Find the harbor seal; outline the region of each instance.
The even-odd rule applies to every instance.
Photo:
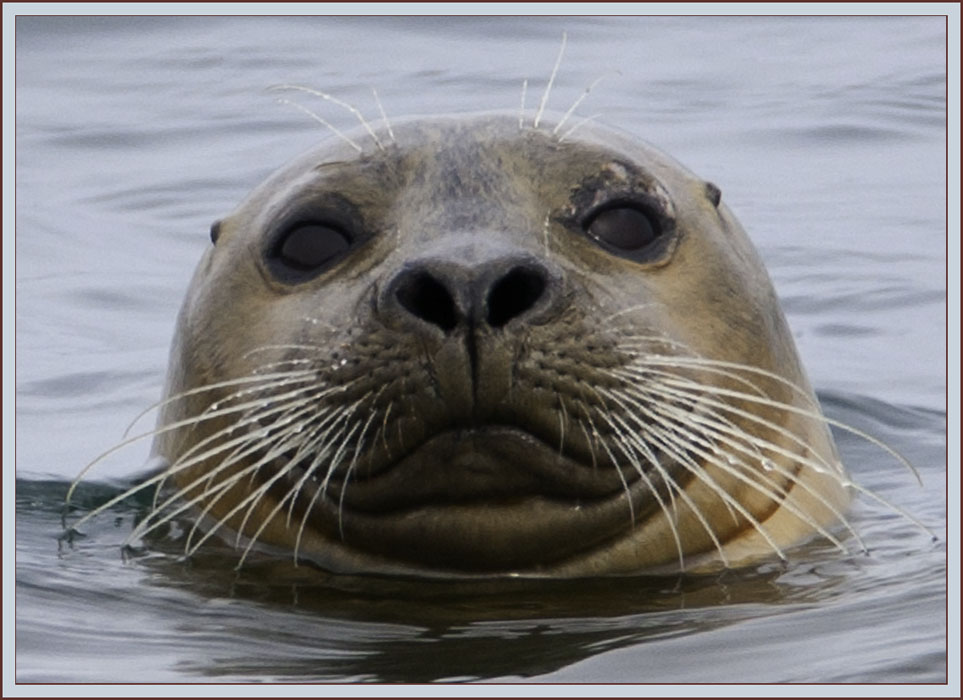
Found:
[[[134,531],[136,537],[183,513],[196,519],[187,550],[216,535],[232,538],[242,549],[281,552],[329,571],[438,577],[489,576],[567,577],[709,570],[783,555],[786,548],[818,533],[838,544],[833,531],[844,518],[850,487],[764,266],[716,188],[652,147],[593,124],[562,133],[559,120],[530,123],[499,113],[387,122],[321,145],[272,176],[211,230],[212,244],[200,262],[180,311],[153,450],[168,466],[148,483],[171,487]]]

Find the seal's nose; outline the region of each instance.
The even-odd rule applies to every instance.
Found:
[[[393,322],[404,320],[418,324],[427,324],[448,334],[463,326],[478,328],[486,326],[493,329],[501,328],[516,320],[530,322],[540,317],[557,292],[558,281],[541,262],[531,258],[505,257],[475,267],[444,260],[425,260],[410,264],[399,271],[386,288],[381,300],[382,310],[394,316]]]
[[[547,284],[547,274],[543,268],[518,265],[513,267],[506,273],[500,276],[483,291],[485,302],[483,307],[485,320],[492,328],[502,327],[514,319],[522,317],[533,309],[546,292]]]

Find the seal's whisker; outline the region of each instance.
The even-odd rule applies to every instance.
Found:
[[[335,455],[330,464],[330,466],[321,483],[320,491],[325,493],[336,468],[340,461],[340,457],[348,448],[347,440],[342,440]],[[350,419],[361,404],[371,398],[372,392],[369,391],[348,407],[347,406],[348,418]]]
[[[678,484],[671,478],[648,448],[644,446],[643,455],[659,474],[665,483],[672,508],[671,513],[661,495],[647,473],[635,451],[638,446],[634,438],[620,440],[615,445],[626,458],[653,495],[662,512],[666,515],[666,521],[673,537],[677,552],[680,571],[684,570],[684,550],[677,524],[677,513],[675,509],[673,492],[680,489]],[[607,445],[603,441],[602,445],[613,464],[618,464],[618,460]],[[609,417],[603,416],[606,422],[614,430],[613,420],[616,416]]]
[[[338,420],[330,424],[323,432],[314,434],[308,443],[303,444],[299,450],[299,454],[285,466],[289,470],[301,462],[301,453],[306,456],[313,455],[311,461],[307,467],[302,469],[302,474],[286,493],[284,497],[279,500],[276,506],[264,520],[264,524],[271,520],[287,503],[288,511],[285,522],[285,527],[290,527],[294,508],[297,498],[301,494],[306,483],[312,479],[316,479],[315,475],[318,469],[332,453],[334,443],[345,435],[346,422],[351,420],[349,415],[339,412],[337,416]],[[254,534],[251,543],[257,540],[263,530],[263,525]],[[297,551],[294,557],[297,562]]]
[[[813,408],[817,408],[818,404],[811,398],[808,391],[799,385],[781,376],[767,370],[754,366],[699,357],[689,357],[683,356],[677,357],[647,356],[644,364],[652,366],[659,365],[680,368],[697,367],[706,371],[722,372],[719,368],[744,372],[774,381],[792,390],[794,394],[803,399]],[[730,377],[735,375],[726,374]]]
[[[337,439],[345,445],[353,433],[354,428],[344,437],[345,422],[350,421],[356,407],[366,399],[367,395],[361,398],[346,412],[337,412],[338,422],[332,423],[321,435],[317,429],[307,443],[302,443],[297,454],[288,464],[288,468],[300,462],[302,453],[316,455],[310,465],[296,482],[263,521],[262,525],[249,540],[245,555],[257,540],[266,525],[287,502],[288,510],[286,525],[290,526],[296,496],[300,493],[304,485],[312,476],[331,450],[331,446]],[[337,465],[338,453],[332,458],[328,471],[329,475]],[[239,536],[244,530],[247,520],[253,509],[253,504],[238,531]],[[331,432],[338,425],[342,426],[332,436]],[[310,511],[315,499],[312,499],[311,505],[306,509],[306,513]],[[267,489],[262,487],[261,491],[265,494]],[[295,552],[295,563],[297,560],[297,552]]]
[[[787,558],[765,526],[745,507],[720,484],[698,463],[689,455],[690,451],[705,455],[669,430],[657,432],[648,427],[647,434],[660,443],[660,448],[697,479],[706,485],[727,507],[735,522],[739,523],[732,510],[739,513],[763,538],[772,550],[784,562]],[[635,416],[630,416],[642,426],[646,425]],[[647,409],[643,409],[646,415],[653,416]]]
[[[626,499],[628,507],[630,523],[630,527],[634,526],[636,521],[634,504],[631,495],[631,491],[622,469],[617,460],[612,460],[612,463],[620,480],[623,491],[626,495]],[[609,423],[611,427],[619,445],[624,444],[626,439],[622,428],[614,423]]]
[[[691,498],[683,487],[679,485],[656,457],[648,443],[651,438],[662,446],[666,441],[653,434],[649,427],[644,427],[641,433],[635,434],[619,414],[614,412],[608,415],[603,414],[603,418],[611,425],[613,420],[619,422],[628,433],[626,444],[640,451],[665,482],[670,494],[674,490],[682,501],[688,506],[713,543],[724,565],[729,566],[727,558],[714,530],[700,509]],[[677,545],[680,549],[680,563],[683,567],[681,539],[675,524],[675,518],[669,515],[661,498],[657,496],[657,501],[667,516],[667,521],[675,534]],[[627,416],[631,414],[631,408],[627,406],[623,397],[600,386],[599,391],[623,408]],[[657,490],[650,481],[641,463],[636,463],[635,468],[646,482],[653,494],[657,494]],[[676,459],[669,451],[664,449],[666,453]]]
[[[750,483],[756,490],[768,496],[835,545],[840,551],[847,552],[846,547],[840,542],[813,517],[790,502],[782,500],[789,496],[789,489],[779,484],[763,473],[769,471],[782,477],[790,483],[792,488],[800,488],[831,512],[855,540],[860,549],[867,554],[868,549],[863,539],[845,516],[841,509],[799,475],[797,471],[787,469],[773,459],[758,457],[762,472],[751,465],[736,457],[730,452],[719,451],[718,456],[724,455],[729,466],[716,458],[716,452],[713,448],[711,462],[731,473],[742,481],[746,481],[746,476],[764,480],[776,493],[771,493],[755,483]],[[742,452],[751,453],[759,451],[755,445],[746,446],[737,441],[727,440],[724,432],[713,432],[710,427],[705,427],[708,442],[712,442],[713,438]],[[747,471],[741,472],[730,467],[741,466]],[[738,438],[749,439],[744,434],[740,433]]]
[[[277,402],[286,400],[312,390],[318,377],[314,370],[296,374],[292,373],[288,377],[265,382],[261,385],[246,387],[214,401],[196,416],[196,422],[192,429],[198,424],[211,418],[219,418],[238,413],[248,414],[253,409],[262,409],[266,401]],[[270,393],[293,385],[297,387],[284,393]]]
[[[243,414],[239,420],[195,443],[185,452],[181,453],[175,465],[198,450],[223,436],[236,432],[243,427],[286,409],[289,404],[279,404],[269,411],[264,411],[265,392],[295,384],[303,384],[306,379],[313,377],[314,372],[304,376],[292,377],[281,380],[273,380],[253,389],[245,389],[213,402],[198,414],[177,422],[164,424],[147,435],[154,436],[166,433],[173,429],[188,428],[192,429],[202,422],[238,414]],[[285,393],[270,395],[271,399],[276,402],[294,398],[311,389],[311,384]],[[250,414],[252,409],[262,409],[261,413]],[[247,398],[255,395],[259,396],[254,401]],[[242,399],[243,403],[231,403]]]
[[[373,86],[372,89],[372,93],[380,114],[384,123],[390,139],[391,139],[392,143],[397,143],[393,130],[377,91]]]
[[[331,460],[326,474],[324,478],[323,486],[315,490],[309,502],[305,508],[296,534],[293,552],[294,561],[297,561],[304,532],[308,518],[316,503],[319,497],[325,496],[328,483],[335,468],[337,468],[339,456],[342,452],[344,446],[358,428],[358,424],[354,423],[347,435],[340,439],[342,444]],[[316,468],[317,460],[315,461],[310,468],[312,472]],[[340,528],[340,512],[339,514],[339,530]],[[343,537],[343,530],[340,535]]]
[[[680,464],[717,494],[721,500],[745,518],[762,536],[781,559],[786,558],[762,523],[708,474],[689,456],[688,451],[697,451],[691,443],[691,435],[689,442],[673,431],[688,432],[676,425],[669,424],[664,432],[660,433],[655,432],[652,425],[641,420],[638,413],[647,416],[661,425],[666,423],[653,413],[651,407],[643,400],[637,399],[623,393],[623,398],[636,410],[627,412],[627,417],[637,424],[642,434],[648,435],[659,443],[661,448],[675,459]],[[613,393],[605,390],[606,395]]]
[[[357,409],[371,394],[367,394],[339,413],[339,421],[328,427],[323,433],[314,435],[307,450],[315,455],[301,477],[289,493],[299,494],[308,480],[315,476],[316,471],[327,458],[336,442],[340,440],[342,448],[347,443],[357,427],[356,423],[345,436],[345,430]],[[295,563],[297,561],[301,538],[307,519],[318,497],[326,492],[328,482],[337,467],[341,452],[339,449],[329,461],[324,479],[314,493],[304,512],[296,537],[293,554]],[[289,526],[292,512],[289,506],[287,523]],[[332,431],[337,427],[337,431],[332,435]],[[290,505],[293,507],[293,497]]]
[[[863,486],[857,482],[850,482],[849,487],[861,494],[873,500],[905,518],[927,534],[934,542],[939,538],[933,530],[905,509],[897,505],[875,492]]]
[[[356,107],[327,93],[304,86],[288,84],[273,86],[269,89],[276,90],[290,90],[302,92],[324,99],[344,108],[351,112],[358,120],[374,141],[379,150],[384,151],[384,147],[377,135],[362,114]]]
[[[597,470],[598,468],[595,445],[593,436],[589,434],[588,430],[585,425],[585,421],[578,419],[578,424],[586,440],[586,444],[589,448],[589,450],[593,471]]]
[[[757,459],[763,471],[774,471],[811,494],[832,512],[852,531],[851,527],[838,508],[813,489],[793,471],[785,470],[773,459],[763,456],[759,451],[760,447],[782,454],[801,466],[810,466],[811,461],[802,454],[790,451],[743,430],[731,428],[724,419],[714,424],[705,417],[692,414],[676,414],[665,408],[665,402],[644,393],[639,393],[640,398],[657,412],[671,420],[678,430],[686,435],[690,449],[741,481],[748,483],[745,473],[733,467],[742,466],[756,479],[763,479],[779,491],[775,494],[767,490],[760,484],[754,482],[749,485],[776,502],[780,502],[788,495],[788,491],[745,462],[732,452],[718,449],[720,442]],[[843,549],[829,533],[822,530],[814,520],[790,503],[782,503],[784,507]],[[697,425],[700,431],[679,427],[683,425],[688,426]],[[721,461],[716,455],[721,452],[725,454],[726,462]],[[861,547],[866,548],[857,534],[853,532]],[[698,449],[696,445],[704,445],[710,453]]]
[[[154,411],[180,400],[203,393],[241,385],[258,383],[267,380],[289,376],[291,372],[279,372],[271,375],[247,376],[235,379],[207,384],[169,396],[152,404],[137,414],[127,426],[122,435],[122,439],[127,437],[134,426],[145,416]]]
[[[519,118],[518,122],[520,131],[524,129],[524,117],[526,97],[528,84],[528,80],[524,78],[522,85],[520,109],[519,110]]]
[[[327,128],[343,141],[352,147],[359,153],[363,152],[362,147],[328,121],[311,110],[296,102],[283,98],[277,98],[278,103],[291,106],[301,111],[311,118]]]
[[[82,526],[88,521],[117,504],[144,490],[153,486],[167,478],[168,474],[166,470],[163,473],[157,474],[147,479],[111,498],[107,501],[85,514],[75,522],[69,528],[75,530]]]
[[[570,117],[578,107],[588,96],[598,83],[605,78],[608,74],[599,77],[588,86],[585,89],[568,110],[564,114],[552,131],[552,135],[557,135],[559,130]],[[613,71],[618,75],[620,71]]]
[[[306,482],[314,475],[317,468],[327,457],[330,453],[333,438],[340,434],[342,430],[340,426],[352,417],[344,411],[340,409],[332,412],[316,425],[309,435],[302,442],[295,457],[288,462],[295,465],[310,456],[311,460],[307,468],[303,468],[303,473],[294,486],[294,491],[300,492]],[[294,508],[295,501],[293,498],[289,501],[286,519],[286,526],[290,526]]]
[[[296,485],[291,487],[266,516],[261,519],[261,524],[250,537],[237,566],[241,567],[255,544],[266,527],[283,508],[288,500],[293,501],[300,492],[303,485],[310,476],[310,472],[306,470]],[[279,470],[279,474],[265,482],[253,495],[257,495],[257,500],[253,501],[248,509],[238,530],[239,535],[244,532],[248,521],[256,505],[267,491],[270,485],[282,477],[287,475],[294,462],[288,464],[288,468]],[[347,426],[342,422],[336,424],[341,426],[332,437],[339,440]],[[356,426],[352,426],[351,430],[344,437],[345,442],[350,439]],[[330,449],[330,441],[318,454],[326,454]],[[336,453],[332,459],[331,465],[335,464],[338,458]],[[329,465],[329,469],[334,467]]]
[[[322,428],[331,420],[338,416],[338,411],[333,409],[318,411],[313,404],[317,397],[310,395],[299,400],[290,402],[289,407],[281,417],[273,421],[271,428],[272,432],[258,437],[249,448],[245,448],[245,454],[256,454],[274,443],[277,449],[267,451],[267,455],[260,460],[256,469],[248,471],[252,489],[254,480],[261,466],[271,463],[291,450],[296,449],[295,456],[287,461],[286,468],[298,463],[308,450],[310,437],[302,437],[307,427],[309,436]],[[215,471],[219,471],[233,464],[236,460],[233,454],[220,463]],[[242,532],[246,523],[246,518],[238,532]],[[229,477],[233,484],[237,479]]]
[[[656,386],[661,394],[680,400],[693,400],[702,410],[711,411],[717,409],[730,413],[772,430],[805,450],[809,447],[803,437],[775,422],[739,408],[729,403],[711,398],[712,394],[705,384],[685,379],[677,375],[657,371],[647,372],[650,383],[644,390],[652,390]],[[806,459],[805,464],[816,472],[835,476],[843,487],[849,484],[839,463],[830,461],[818,454],[818,461],[808,460],[795,451],[788,451],[777,444],[766,441],[759,435],[751,435],[758,445],[765,444],[767,448],[788,457],[798,459]],[[825,421],[821,420],[821,413],[806,417],[814,422],[816,426],[825,427]],[[678,380],[690,383],[681,385]],[[673,380],[670,386],[665,380]],[[763,394],[763,398],[770,399]]]
[[[245,359],[260,353],[289,350],[300,351],[305,351],[318,354],[327,353],[329,349],[319,345],[296,343],[270,344],[260,345],[245,352],[241,357]],[[304,358],[294,358],[302,362]]]
[[[669,475],[661,467],[655,456],[644,442],[635,441],[635,443],[643,448],[644,457],[652,463],[667,482],[670,481]],[[579,382],[579,389],[583,396],[582,401],[585,406],[584,390],[596,395],[595,396],[600,405],[605,405],[605,400],[600,390],[584,382]],[[605,447],[605,441],[601,439],[590,413],[586,408],[585,413],[594,434],[598,439],[601,444]],[[603,413],[602,417],[612,430],[615,430],[616,428],[611,419]],[[668,493],[673,510],[675,507],[674,496],[671,488],[669,488]],[[647,476],[641,468],[641,464],[635,467],[640,470],[640,474],[644,477],[648,485],[652,488]],[[656,494],[656,499],[661,503],[660,497]],[[611,397],[615,400],[618,402],[617,397]],[[619,404],[624,408],[624,404]],[[626,427],[623,422],[623,427]]]
[[[295,486],[298,491],[314,474],[320,464],[326,460],[330,452],[330,447],[337,435],[341,434],[344,425],[351,420],[355,411],[366,399],[369,394],[366,394],[348,406],[340,406],[318,422],[304,439],[299,451],[312,457],[310,464],[304,469],[304,473]],[[293,515],[293,500],[290,505],[286,523],[290,525],[290,520]],[[299,457],[292,461],[301,461]],[[325,483],[321,488],[327,488]]]
[[[206,539],[206,532],[197,543],[192,545],[193,539],[198,529],[198,523],[204,520],[214,506],[239,482],[247,478],[251,480],[250,493],[253,503],[248,511],[248,516],[266,489],[262,487],[252,490],[254,476],[266,465],[271,464],[291,448],[291,444],[272,436],[269,441],[267,438],[254,442],[247,454],[256,454],[266,448],[270,448],[267,452],[235,474],[222,479],[212,489],[205,489],[199,498],[207,502],[189,534],[185,544],[185,554],[190,557]],[[237,529],[237,537],[241,536],[247,521],[247,516]],[[280,468],[271,483],[283,477],[287,472]],[[231,512],[221,520],[225,522],[236,513]]]
[[[644,355],[636,358],[631,367],[640,375],[653,376],[665,374],[675,377],[682,377],[682,375],[663,373],[653,369],[655,367],[667,367],[679,369],[690,369],[691,367],[682,363],[667,361],[660,355]],[[693,365],[704,372],[727,378],[746,387],[760,396],[766,396],[766,392],[755,383],[744,377],[732,371],[711,365],[705,365],[701,364]]]
[[[210,499],[188,535],[186,548],[189,549],[194,533],[201,520],[220,499],[224,495],[240,481],[246,477],[255,473],[263,466],[274,458],[260,459],[225,478],[221,474],[251,455],[256,454],[272,443],[274,436],[269,433],[253,433],[246,436],[227,457],[223,458],[220,462],[173,493],[162,503],[154,507],[151,512],[128,536],[128,541],[144,536],[161,525],[206,500]],[[165,477],[197,465],[192,459],[190,464],[183,464],[176,468],[169,469]],[[189,497],[190,493],[203,484],[202,492],[194,497]],[[165,512],[171,506],[176,506],[173,510]],[[214,481],[220,475],[220,480]]]
[[[380,432],[386,456],[390,459],[391,457],[391,450],[387,438],[387,428],[390,414],[394,405],[394,401],[390,401],[386,406]]]
[[[288,461],[284,468],[277,470],[277,473],[268,479],[257,489],[249,493],[215,523],[193,547],[187,554],[190,555],[233,517],[246,508],[241,524],[236,529],[235,547],[238,547],[248,521],[253,511],[271,486],[279,480],[288,475],[296,462]],[[277,513],[285,505],[286,498],[280,500],[267,518],[263,518],[259,528],[249,540],[248,547],[237,566],[241,567],[249,549],[253,546],[259,536]],[[290,449],[291,445],[285,445],[284,448],[271,455],[271,462]],[[236,476],[243,478],[243,472]],[[287,494],[295,492],[292,488]],[[236,477],[231,477],[228,481],[232,481]]]
[[[334,393],[342,391],[345,387],[328,387],[321,390],[311,386],[307,386],[294,391],[271,397],[272,403],[267,406],[263,406],[264,398],[245,404],[245,410],[258,409],[244,414],[240,419],[196,442],[178,456],[178,460],[172,465],[172,469],[191,466],[250,439],[250,435],[245,433],[206,450],[197,456],[199,451],[220,440],[236,433],[246,426],[253,425],[262,425],[270,417],[284,414],[290,409],[304,404],[306,400],[302,394],[308,394],[309,400],[318,401]],[[263,427],[254,434],[267,431],[269,427]],[[313,389],[315,393],[310,393]]]
[[[722,430],[737,439],[752,443],[751,448],[756,452],[760,447],[774,453],[777,453],[817,472],[835,478],[843,486],[866,494],[905,516],[931,534],[930,530],[902,510],[856,483],[843,477],[843,474],[821,458],[816,462],[800,452],[794,452],[761,437],[733,426],[730,421],[715,410],[711,413],[721,422]],[[853,536],[863,551],[868,551],[865,543],[838,507],[831,503],[822,493],[794,474],[785,470],[771,459],[768,463],[782,475],[790,479],[831,511]],[[807,443],[799,436],[789,431],[782,430],[779,426],[766,422],[765,425],[796,444],[803,450],[811,452]],[[758,420],[757,416],[740,411],[726,404],[715,404],[723,410],[735,412],[751,420]],[[686,416],[687,421],[703,422],[707,420],[704,416],[691,414]],[[695,385],[691,388],[694,392],[702,390],[702,385]],[[679,397],[678,391],[671,391],[671,397]],[[739,447],[739,443],[730,443],[735,447]],[[815,526],[809,519],[803,519]]]
[[[165,479],[198,465],[224,451],[234,449],[231,453],[208,471],[198,477],[170,496],[163,503],[157,504],[156,495],[151,513],[142,524],[149,524],[154,514],[162,512],[186,493],[200,486],[203,481],[208,482],[205,492],[224,485],[223,481],[214,486],[214,480],[222,472],[261,448],[263,443],[272,437],[268,428],[253,433],[247,432],[213,447],[198,455],[194,455],[195,447],[199,449],[218,441],[233,434],[241,427],[247,424],[257,424],[267,416],[279,413],[283,416],[290,413],[294,409],[305,406],[306,402],[303,397],[298,397],[305,389],[293,394],[295,400],[274,406],[270,411],[255,412],[205,438],[183,453],[179,457],[159,478]],[[317,399],[329,393],[331,389],[324,389],[309,397],[308,401]],[[129,535],[128,540],[144,535],[147,533],[138,527]],[[299,414],[311,412],[313,407],[308,405]],[[170,516],[175,517],[187,508],[181,508]],[[190,502],[187,507],[193,506],[194,502]],[[236,479],[227,485],[233,485]]]
[[[714,402],[705,402],[702,396],[697,396],[701,411],[688,411],[681,413],[674,411],[670,417],[683,421],[685,425],[694,426],[711,431],[711,435],[727,444],[737,448],[763,463],[769,459],[762,453],[763,449],[787,458],[820,473],[837,478],[841,485],[846,486],[848,482],[839,479],[839,475],[831,470],[827,471],[828,464],[825,460],[815,461],[808,458],[804,453],[785,448],[757,434],[751,433],[736,425],[720,411],[727,411],[731,408],[723,405],[719,411],[704,405],[709,404],[719,405]],[[631,393],[653,404],[654,410],[665,409],[666,411],[674,409],[670,402],[683,398],[685,394],[675,390],[665,390],[657,383],[652,383],[644,389],[631,389]],[[808,451],[808,446],[800,436],[788,430],[779,430],[778,433],[798,445],[803,451]]]
[[[557,137],[557,142],[562,143],[576,131],[584,125],[602,116],[601,113],[595,113],[579,120],[563,134]]]
[[[684,399],[697,396],[700,404],[704,407],[723,410],[767,428],[805,448],[806,443],[800,436],[770,420],[723,401],[711,398],[710,395],[718,395],[717,387],[689,380],[679,376],[660,372],[649,372],[645,377],[651,381],[658,375],[660,391],[665,394]],[[843,487],[851,484],[850,480],[846,479],[838,463],[831,463],[818,454],[818,461],[811,460],[772,443],[769,448],[791,458],[805,459],[805,464],[818,473],[836,476]],[[821,413],[809,411],[798,411],[793,405],[742,392],[738,392],[745,400],[752,399],[763,402],[770,407],[796,413],[815,421],[819,425],[826,425]],[[626,379],[630,379],[636,375],[632,370],[628,370]],[[622,373],[618,370],[616,376]]]
[[[616,319],[622,316],[652,307],[661,306],[661,302],[647,302],[645,303],[635,304],[610,314],[602,319],[601,323],[606,326],[610,325]],[[688,350],[688,346],[673,340],[656,336],[651,336],[652,339],[661,340],[668,344],[673,344]],[[649,338],[650,336],[628,336],[629,339],[638,337],[641,338]]]
[[[537,130],[548,101],[549,96],[559,70],[567,41],[567,32],[563,31],[561,44],[559,52],[548,82],[540,102],[539,107],[533,122],[533,127]]]
[[[644,425],[644,431],[641,437],[657,441],[659,447],[665,451],[677,461],[683,461],[692,468],[700,468],[688,453],[688,443],[684,440],[688,432],[672,422],[658,421],[652,421],[652,415],[643,412],[650,421],[643,423],[633,411],[627,419],[639,426]],[[734,523],[738,524],[738,516],[729,503],[723,499],[723,504]],[[626,394],[626,399],[631,405],[634,401],[632,396]],[[714,482],[709,486],[718,494],[719,490]],[[673,445],[679,448],[674,450]]]
[[[558,396],[557,401],[558,408],[556,412],[559,420],[559,441],[558,452],[561,457],[563,455],[565,440],[565,426],[568,421],[567,411],[565,407],[565,402]]]
[[[289,358],[280,360],[269,362],[259,366],[254,372],[273,370],[277,370],[277,368],[295,366],[303,366],[312,367],[316,364],[316,360],[304,358]],[[316,374],[316,370],[311,370],[296,370],[300,372],[309,371]],[[295,370],[288,370],[289,374]],[[263,377],[267,375],[257,375]]]
[[[717,441],[756,458],[758,451],[756,438],[742,431],[732,431],[727,426],[713,427],[699,420],[698,416],[677,414],[663,402],[657,400],[649,403],[652,411],[665,417],[668,425],[686,434],[688,449],[740,481],[750,486],[763,495],[778,503],[827,539],[843,552],[847,551],[844,545],[813,518],[786,499],[790,491],[765,474],[766,468],[784,477],[794,486],[802,488],[821,501],[851,532],[865,551],[865,546],[838,508],[820,495],[805,482],[799,479],[796,472],[785,469],[774,460],[762,458],[760,462],[764,470],[760,472],[731,452],[725,452],[726,460],[719,459]],[[699,424],[700,430],[683,429],[678,425],[691,425],[694,420]],[[701,445],[710,451],[699,449],[696,445]],[[734,467],[742,466],[746,471]],[[749,443],[748,449],[744,443]]]
[[[73,529],[79,528],[89,520],[104,511],[146,488],[155,485],[159,485],[169,477],[194,463],[185,466],[181,464],[181,458],[162,472],[119,494],[83,516],[71,525]],[[192,425],[197,419],[193,418],[169,424],[149,433],[123,442],[103,455],[97,461],[103,457],[137,440],[178,428]],[[67,503],[74,487],[84,475],[81,474],[68,492]],[[83,470],[86,471],[94,465],[96,461]],[[228,432],[228,428],[218,432]]]
[[[338,523],[339,535],[343,541],[345,537],[343,525],[343,509],[345,496],[352,473],[357,463],[366,434],[372,422],[376,415],[375,411],[370,411],[368,416],[357,439],[357,446],[354,451],[352,459],[344,473],[343,481],[338,503]],[[376,404],[385,387],[383,386],[374,397],[371,402]]]
[[[818,411],[803,409],[796,406],[765,397],[761,397],[717,386],[701,386],[703,391],[719,396],[740,399],[747,402],[757,403],[822,422],[834,426],[857,436],[878,447],[896,459],[912,473],[921,485],[922,481],[917,469],[901,454],[881,441],[862,431],[848,424],[826,417]],[[666,380],[668,384],[677,383],[682,389],[686,386],[685,381],[676,376],[675,380]],[[842,468],[836,466],[838,472]]]
[[[145,439],[155,437],[160,434],[189,426],[197,421],[199,417],[193,417],[165,425],[125,439],[103,452],[86,465],[74,479],[65,497],[65,505],[69,506],[76,487],[92,468],[120,450]],[[193,395],[208,390],[208,387],[200,387],[182,394],[186,396]],[[223,414],[215,412],[200,420],[212,419],[235,410],[231,409]],[[177,395],[160,403],[160,407],[183,396]],[[232,385],[229,381],[226,385]]]
[[[798,453],[793,453],[758,436],[751,436],[756,441],[771,451],[781,453],[824,475],[835,477],[841,486],[847,487],[867,496],[906,518],[935,539],[936,535],[932,530],[904,509],[892,503],[878,494],[845,477],[840,465],[833,465],[818,455],[818,462]],[[825,418],[821,414],[800,410],[790,404],[784,404],[768,399],[765,404],[813,419],[836,425],[872,442],[907,464],[903,457],[883,443],[850,426]],[[756,414],[744,411],[723,402],[711,401],[716,407],[765,426],[806,448],[806,443],[797,435],[761,418]],[[693,383],[692,391],[711,391],[716,388]],[[735,392],[742,400],[748,400],[756,397]],[[839,514],[840,519],[849,527],[848,521]],[[814,493],[820,500],[823,498]],[[862,542],[857,534],[857,539]]]

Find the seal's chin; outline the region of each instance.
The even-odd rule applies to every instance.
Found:
[[[449,431],[435,435],[402,458],[370,474],[350,474],[348,479],[331,479],[326,485],[314,478],[305,482],[305,497],[313,503],[306,519],[308,526],[348,548],[416,566],[479,573],[496,573],[554,564],[579,555],[624,533],[655,504],[651,489],[655,480],[650,474],[577,461],[529,433],[515,427],[491,426]]]

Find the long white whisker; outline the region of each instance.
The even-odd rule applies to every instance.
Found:
[[[664,402],[656,401],[651,403],[650,417],[664,425],[685,434],[686,448],[752,488],[795,515],[844,552],[846,548],[813,518],[785,499],[788,495],[788,491],[765,474],[756,470],[729,452],[728,457],[734,460],[734,464],[719,458],[712,440],[717,440],[752,457],[756,456],[755,452],[727,435],[733,435],[745,439],[745,434],[719,429],[710,429],[706,422],[693,415],[680,416],[667,408]],[[865,545],[839,510],[818,494],[797,476],[774,461],[764,459],[771,469],[789,480],[793,486],[802,487],[822,501],[856,538],[865,552]],[[699,424],[703,432],[681,428],[680,421],[686,425]],[[756,478],[751,479],[734,465],[739,465],[751,470]]]
[[[578,121],[564,133],[558,136],[557,140],[560,144],[570,137],[573,133],[584,125],[600,117],[602,113],[595,113],[581,119]]]
[[[599,82],[607,76],[603,75],[598,78],[588,86],[565,113],[561,119],[552,131],[552,135],[557,135],[562,126],[574,112],[580,104],[584,101]]]
[[[674,512],[670,512],[661,496],[636,455],[628,447],[635,443],[636,447],[640,441],[636,440],[629,440],[629,446],[621,440],[616,444],[620,451],[629,461],[649,489],[665,516],[674,540],[678,557],[680,571],[684,571],[685,567],[684,558],[684,551],[676,523],[673,491],[680,488],[667,473],[649,449],[645,445],[646,458],[661,476],[665,482]],[[603,440],[602,447],[607,453],[612,464],[617,465],[618,460]],[[615,430],[615,426],[610,418],[603,415],[603,419]]]
[[[525,105],[528,83],[528,79],[523,80],[521,95],[521,101],[519,113],[519,130],[523,130],[524,126],[524,117]]]
[[[916,478],[918,482],[922,484],[921,478],[915,467],[901,454],[881,441],[862,431],[848,424],[826,417],[818,411],[804,409],[768,398],[713,386],[702,387],[705,391],[709,391],[718,396],[724,396],[769,406],[802,416],[811,418],[839,428],[857,436],[878,447],[892,456],[908,469]],[[684,387],[684,380],[680,380],[678,385]],[[673,381],[667,379],[667,384]]]
[[[549,80],[542,97],[532,126],[537,129],[548,101],[549,96],[559,69],[567,42],[567,33],[563,31],[562,36],[562,40],[558,56],[555,63]]]
[[[162,503],[154,507],[150,516],[140,523],[128,537],[128,541],[144,535],[208,497],[212,493],[224,493],[247,475],[253,475],[266,461],[260,460],[229,477],[215,483],[214,479],[221,473],[275,441],[275,436],[267,429],[245,433],[189,459],[185,459],[183,454],[165,473],[165,478],[200,464],[221,452],[234,448],[233,452],[212,467],[172,494]],[[271,413],[290,412],[292,408],[303,408],[293,414],[292,419],[317,410],[302,398],[282,405]],[[163,512],[178,501],[183,496],[201,485],[205,481],[209,482],[201,495],[188,501],[163,517],[153,520],[153,516]],[[208,440],[232,434],[234,426],[230,426],[208,438]],[[264,413],[252,415],[251,421],[257,423]],[[207,513],[219,497],[204,510],[202,515]],[[188,538],[189,543],[197,522]]]
[[[655,468],[666,483],[670,490],[674,487],[679,497],[690,509],[713,543],[724,565],[729,567],[729,562],[714,530],[698,506],[690,497],[684,488],[678,485],[675,480],[661,464],[648,445],[642,438],[614,412],[606,420],[615,420],[622,424],[628,436],[629,441],[638,448],[642,450],[650,464]],[[671,446],[666,450],[665,439],[646,430],[642,434],[660,443],[662,450],[678,461],[679,457],[670,452]],[[600,390],[629,413],[628,408],[619,396],[601,387]],[[675,526],[671,517],[666,513],[671,526],[675,531]],[[640,465],[636,468],[644,475],[644,470]],[[680,563],[683,555],[680,551]],[[656,490],[650,486],[655,494]],[[677,545],[681,548],[681,543]]]
[[[397,143],[394,133],[376,89],[372,86],[372,92],[390,139],[393,143]]]
[[[277,98],[278,103],[291,106],[299,110],[311,118],[326,127],[338,137],[360,153],[363,151],[362,147],[328,121],[311,110],[296,102],[283,98]]]
[[[329,94],[324,92],[303,86],[286,84],[271,87],[272,90],[290,90],[302,92],[318,97],[331,102],[346,109],[356,116],[358,120],[374,141],[379,150],[384,150],[384,146],[370,125],[359,110],[352,105]]]

